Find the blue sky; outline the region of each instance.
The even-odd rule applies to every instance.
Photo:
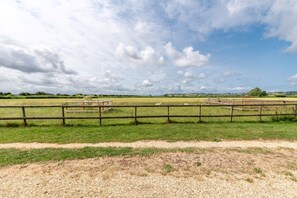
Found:
[[[280,91],[297,90],[297,0],[165,0],[161,1],[147,0],[127,0],[123,1],[95,0],[46,0],[42,1],[32,0],[2,0],[0,6],[0,91],[13,93],[44,91],[54,93],[136,94],[194,93],[205,92],[221,93],[226,92],[238,93],[245,92],[257,86],[269,91]]]

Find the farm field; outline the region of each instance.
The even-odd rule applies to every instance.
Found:
[[[57,105],[54,107],[26,107],[26,110],[20,107],[14,108],[0,108],[0,117],[5,118],[11,117],[15,118],[18,117],[18,120],[0,120],[0,126],[15,126],[24,124],[22,118],[24,114],[28,117],[55,118],[53,119],[31,119],[26,121],[26,124],[33,126],[54,125],[61,125],[62,122],[68,125],[99,125],[99,123],[104,125],[127,125],[135,123],[145,123],[149,124],[152,123],[156,124],[161,123],[186,123],[209,122],[229,122],[231,112],[233,117],[230,119],[235,122],[246,122],[271,121],[272,117],[279,119],[278,115],[283,114],[292,115],[290,119],[296,119],[297,112],[295,104],[284,106],[283,105],[268,107],[256,106],[252,108],[250,107],[245,107],[246,111],[241,107],[233,107],[231,111],[231,106],[208,106],[198,107],[205,104],[205,99],[201,98],[113,98],[112,100],[114,107],[108,111],[100,111],[97,107],[76,108],[72,109],[66,106],[64,111],[61,106],[67,102],[76,101],[78,100],[56,99],[12,99],[0,101],[2,106],[24,105],[41,106]],[[179,105],[181,106],[170,107],[170,109],[165,105]],[[288,98],[287,101],[297,101],[293,98]],[[99,114],[104,118],[99,122]],[[263,101],[266,99],[255,99],[255,101]],[[100,98],[100,100],[108,100],[108,98]],[[62,115],[65,116],[65,120],[61,119]],[[150,105],[142,108],[141,105]],[[140,106],[137,109],[133,106]],[[137,115],[139,118],[132,118]],[[122,107],[120,106],[130,106],[131,107]],[[170,114],[171,117],[165,117]],[[265,116],[266,113],[271,116]],[[118,117],[116,120],[112,117]],[[148,116],[147,118],[140,118],[143,117]],[[278,100],[282,103],[283,100]],[[91,110],[93,112],[86,112]],[[257,116],[260,114],[264,116]],[[92,117],[92,119],[86,119]]]
[[[100,126],[98,119],[92,120],[66,120],[66,126],[62,126],[62,120],[27,120],[29,127],[23,127],[23,120],[12,121],[0,120],[0,143],[23,142],[41,142],[60,143],[83,142],[108,142],[117,141],[130,142],[142,140],[160,140],[177,141],[182,140],[186,141],[201,140],[213,141],[232,140],[276,139],[293,140],[297,140],[296,126],[296,122],[290,121],[272,122],[270,117],[263,117],[261,122],[259,122],[259,117],[236,117],[231,124],[229,118],[203,118],[201,124],[197,118],[172,118],[169,125],[167,118],[154,118],[138,119],[139,125],[134,126],[134,119],[112,120],[113,119],[102,120],[102,126]],[[203,102],[203,99],[191,98],[112,98],[113,105],[136,104],[154,104],[158,103],[167,104],[199,104]],[[1,100],[1,105],[60,105],[70,100],[62,99],[12,99],[8,100]],[[53,109],[41,108],[39,109],[27,109],[27,116],[56,116],[61,114],[60,109]],[[166,114],[167,108],[140,108],[137,114],[150,115],[155,115]],[[197,107],[183,107],[170,110],[172,114],[197,114]],[[128,114],[133,115],[133,108],[131,109],[115,109],[103,113],[104,116],[110,116]],[[21,116],[21,109],[10,109],[0,108],[0,117],[11,116]],[[228,114],[231,110],[224,108],[206,108],[202,111],[207,114]],[[93,115],[98,113],[65,113],[72,116]],[[238,113],[251,113],[248,111],[238,111]],[[104,98],[100,100],[108,100],[108,98]],[[293,97],[288,100],[295,100]]]
[[[0,0],[0,198],[155,198],[297,198],[297,21],[297,0],[140,0]]]
[[[106,119],[101,127],[98,119],[92,120],[66,120],[66,125],[62,126],[62,120],[27,120],[29,126],[23,127],[23,120],[15,121],[0,120],[0,183],[0,197],[9,194],[13,196],[47,197],[58,196],[89,197],[97,196],[118,197],[130,197],[136,194],[140,197],[185,197],[206,196],[214,197],[221,196],[240,196],[245,197],[262,196],[295,197],[297,186],[297,155],[295,147],[297,139],[296,120],[275,121],[268,117],[263,117],[260,123],[259,117],[235,117],[231,123],[229,118],[203,118],[202,123],[196,118],[171,118],[170,122],[165,118],[154,118],[138,119],[138,125],[134,125],[134,119],[116,120]],[[188,98],[113,98],[113,105],[157,104],[201,104],[204,99]],[[125,146],[117,147],[46,148],[38,148],[38,144],[55,143],[61,145],[75,143],[124,143],[135,143],[136,141],[153,142],[150,148],[134,148]],[[69,100],[61,99],[17,99],[13,100],[1,100],[1,105],[60,105]],[[161,148],[157,146],[164,141],[169,144],[184,141],[184,143],[204,141],[214,143],[213,147],[179,147]],[[38,109],[28,109],[26,110],[27,116],[61,116],[61,108],[53,109],[46,108]],[[127,115],[134,115],[134,109],[125,108],[121,109],[115,108],[110,111],[104,112],[102,116]],[[171,108],[170,114],[197,114],[197,107]],[[144,115],[148,114],[158,115],[167,113],[167,109],[157,108],[153,109],[139,108],[137,114]],[[22,109],[8,109],[0,108],[0,117],[11,116],[22,116]],[[229,114],[231,109],[223,108],[205,108],[202,113],[209,114]],[[13,143],[31,143],[35,148],[9,148],[4,146]],[[256,141],[252,147],[231,146],[236,141],[246,144]],[[264,146],[264,142],[268,144],[294,145],[293,149],[285,146],[269,148]],[[66,113],[66,116],[90,116],[95,113]],[[231,147],[215,146],[228,141]],[[252,113],[249,111],[240,111],[235,110],[233,114]],[[278,109],[278,112],[293,111],[289,109]]]

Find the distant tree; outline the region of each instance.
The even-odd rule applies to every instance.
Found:
[[[32,94],[27,92],[26,92],[22,92],[18,94],[21,96],[30,96]]]
[[[41,91],[37,92],[33,95],[54,95],[49,93],[43,92],[39,92]]]
[[[259,96],[262,97],[267,96],[268,95],[266,91],[262,91]]]
[[[264,91],[258,87],[255,88],[249,91],[246,95],[249,96],[258,97],[262,97],[267,96],[267,92],[265,91]]]
[[[69,94],[65,94],[58,93],[54,95],[58,96],[71,96]]]

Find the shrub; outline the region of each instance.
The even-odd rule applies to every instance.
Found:
[[[276,116],[271,117],[271,121],[273,122],[288,121],[290,122],[297,121],[296,117],[294,116],[280,116],[274,115]]]
[[[257,87],[249,91],[246,95],[249,96],[258,97],[262,97],[267,96],[267,92],[262,90],[263,89],[261,89]]]

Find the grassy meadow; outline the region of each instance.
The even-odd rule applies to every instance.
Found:
[[[259,117],[239,117],[233,119],[232,124],[229,118],[203,118],[201,123],[197,118],[171,118],[169,124],[167,118],[148,118],[138,119],[139,125],[134,125],[134,119],[102,119],[102,126],[99,125],[99,120],[66,120],[66,126],[62,126],[62,120],[27,120],[29,126],[24,128],[22,120],[16,121],[0,121],[0,143],[19,142],[47,142],[60,143],[83,142],[105,142],[118,141],[129,142],[141,140],[161,140],[176,141],[183,140],[187,141],[194,140],[200,140],[219,141],[227,139],[230,140],[273,139],[297,140],[296,122],[292,121],[271,122],[271,118],[267,117],[263,117],[261,122],[259,122]],[[158,103],[167,104],[200,104],[203,99],[198,98],[113,98],[112,100],[114,105],[154,104]],[[0,100],[1,105],[61,105],[67,101],[75,101],[77,100],[59,99],[10,99],[6,100]],[[61,116],[61,108],[28,108],[26,111],[27,116]],[[103,116],[134,116],[134,108],[114,108],[113,110],[102,113]],[[167,108],[138,108],[138,115],[167,115]],[[197,115],[198,111],[197,107],[186,107],[174,108],[170,109],[170,114],[175,115],[190,114]],[[230,109],[218,107],[220,108],[203,108],[202,113],[210,115],[215,114],[230,114]],[[0,117],[11,116],[22,116],[21,108],[10,109],[0,108]],[[66,116],[98,116],[98,113],[66,113]],[[256,113],[259,111],[244,111],[234,110],[234,114],[252,113]],[[285,111],[290,112],[292,109],[279,109],[278,112]],[[270,111],[262,110],[265,114]],[[103,99],[108,101],[108,98]]]
[[[202,122],[198,122],[198,118],[171,118],[169,124],[167,118],[158,118],[138,119],[139,125],[134,125],[134,119],[129,120],[115,120],[109,119],[103,120],[103,125],[99,126],[99,120],[66,120],[66,126],[62,126],[62,120],[28,120],[28,126],[24,128],[22,120],[16,121],[0,121],[0,143],[30,142],[51,143],[88,143],[111,142],[130,142],[146,140],[187,141],[213,141],[236,140],[283,140],[296,141],[297,137],[296,122],[287,120],[278,122],[271,121],[271,118],[263,117],[261,122],[259,122],[259,117],[242,117],[238,118],[234,118],[231,124],[230,118],[203,118]],[[47,161],[57,161],[69,159],[80,159],[105,156],[121,156],[148,155],[163,152],[167,152],[172,150],[152,149],[110,148],[85,148],[81,149],[33,149],[29,150],[7,149],[0,149],[0,167],[15,164],[20,164]],[[153,105],[157,103],[168,104],[201,104],[203,99],[198,98],[113,98],[112,100],[114,105],[124,105],[147,104]],[[0,101],[0,105],[61,105],[67,101],[77,101],[74,99],[4,99]],[[28,108],[26,111],[27,116],[61,116],[61,108]],[[116,108],[101,115],[106,116],[134,116],[134,108]],[[167,115],[167,108],[138,108],[138,115]],[[196,107],[185,107],[179,108],[174,108],[170,109],[170,114],[173,115],[191,114],[196,115],[200,112]],[[14,109],[0,108],[0,117],[22,117],[22,112],[20,108]],[[229,114],[231,109],[223,108],[204,108],[202,114]],[[98,116],[98,113],[66,113],[66,116]],[[233,114],[254,113],[258,111],[239,111],[235,110]],[[279,113],[282,111],[287,112],[293,111],[290,109],[278,109]],[[274,110],[265,111],[264,109],[263,114]]]
[[[148,115],[152,116],[161,115],[167,115],[167,107],[161,107],[155,104],[160,104],[164,105],[169,104],[199,104],[203,103],[203,98],[181,98],[150,97],[146,98],[112,98],[113,105],[155,105],[155,108],[147,107],[137,107],[137,116],[144,116]],[[0,105],[61,105],[66,102],[75,101],[79,101],[76,99],[0,99]],[[172,123],[196,123],[200,120],[196,117],[192,118],[170,118],[170,121],[166,118],[138,118],[136,122],[144,124],[159,124],[171,122]],[[26,116],[31,117],[61,117],[62,113],[60,107],[56,108],[26,108]],[[134,116],[134,108],[116,107],[109,111],[103,112],[102,116],[106,117],[121,116]],[[185,105],[182,107],[170,107],[170,115],[199,115],[199,107],[189,107]],[[230,115],[230,108],[218,107],[202,107],[202,115]],[[22,117],[22,108],[0,108],[0,117]],[[135,123],[135,119],[102,119],[102,125],[129,125]],[[27,120],[28,125],[34,126],[57,125],[61,125],[63,120],[59,119],[57,120]],[[92,120],[83,119],[79,120],[71,119],[66,119],[66,124],[70,126],[75,125],[99,125],[99,120],[96,119]],[[234,117],[233,122],[247,122],[270,121],[272,117],[260,117],[257,116],[253,117]],[[94,117],[99,116],[99,110],[94,112],[76,112],[66,111],[65,116],[68,117]],[[288,108],[280,107],[276,109],[263,109],[261,113],[266,114],[284,113],[293,113],[294,109],[293,106]],[[4,120],[0,120],[0,126],[17,126],[23,124],[23,120],[10,121]],[[202,122],[229,122],[231,118],[202,118]],[[234,109],[233,115],[246,114],[256,114],[260,111],[256,109],[255,110],[245,111]],[[100,100],[109,100],[109,98],[100,98]],[[294,100],[294,98],[290,98],[287,100]]]

